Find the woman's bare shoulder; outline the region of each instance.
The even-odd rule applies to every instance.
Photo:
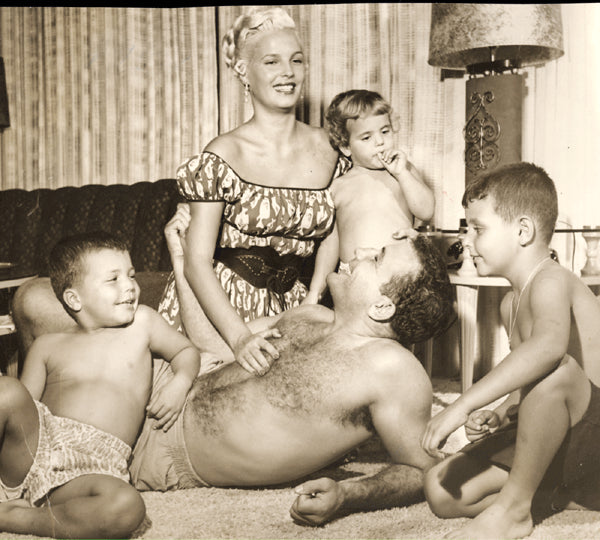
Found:
[[[226,161],[233,156],[238,155],[243,138],[240,132],[240,128],[235,128],[235,129],[226,133],[219,135],[213,139],[205,146],[204,151],[213,153],[221,157]]]

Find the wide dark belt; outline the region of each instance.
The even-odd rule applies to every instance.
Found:
[[[281,255],[272,247],[264,247],[255,246],[248,248],[226,248],[218,247],[215,252],[214,259],[219,261],[235,272],[256,288],[265,288],[281,296],[293,287],[299,276],[299,269],[302,264],[303,258],[294,254]]]

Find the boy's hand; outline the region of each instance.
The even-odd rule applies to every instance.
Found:
[[[393,149],[387,150],[378,153],[378,156],[382,164],[387,171],[395,177],[399,176],[403,172],[407,170],[407,165],[408,161],[405,153],[398,149]]]
[[[270,328],[263,331],[248,335],[239,339],[233,349],[236,361],[247,371],[255,375],[261,376],[268,372],[274,360],[279,359],[279,351],[266,339],[270,337],[280,338],[282,333],[276,328]]]
[[[478,440],[495,431],[501,426],[501,420],[497,413],[491,410],[478,410],[470,414],[467,421],[464,426],[467,439],[471,442]]]
[[[153,429],[163,429],[164,432],[168,431],[176,421],[185,403],[186,398],[192,382],[185,377],[178,377],[176,374],[163,388],[154,395],[146,408],[148,416],[158,419]]]
[[[188,203],[178,203],[176,212],[169,222],[165,225],[164,232],[168,248],[172,258],[183,258],[185,249],[185,236],[191,220],[191,215]]]
[[[451,434],[458,428],[466,423],[469,415],[453,403],[445,409],[433,417],[428,423],[421,439],[421,446],[430,456],[443,459],[447,456],[441,450],[450,434]]]

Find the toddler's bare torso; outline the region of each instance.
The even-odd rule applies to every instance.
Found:
[[[393,232],[413,226],[413,219],[399,183],[387,171],[351,172],[338,180],[332,188],[336,210],[336,217],[339,235],[340,249],[340,259],[345,262],[354,258],[356,248],[380,248],[390,243]]]

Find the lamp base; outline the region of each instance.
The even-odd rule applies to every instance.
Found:
[[[516,73],[509,73],[470,78],[466,84],[466,123],[463,134],[465,141],[465,181],[467,185],[476,177],[501,165],[521,161],[522,100],[524,83],[523,75]]]

